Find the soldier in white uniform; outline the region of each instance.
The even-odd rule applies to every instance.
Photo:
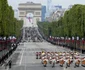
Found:
[[[52,67],[55,67],[56,61],[56,60],[53,56],[52,61]]]
[[[64,56],[63,59],[62,57],[59,61],[61,67],[63,67],[64,62],[65,60]]]
[[[42,52],[41,56],[43,56],[41,57],[45,56],[45,52]]]
[[[52,62],[52,57],[50,55],[49,60],[50,65]]]
[[[76,58],[74,61],[75,65],[74,67],[79,67],[80,63],[80,58]]]
[[[41,62],[43,65],[43,60],[46,58],[44,57],[41,58]]]
[[[36,52],[36,59],[38,59],[38,52]]]
[[[69,57],[67,57],[66,62],[66,68],[69,67],[70,67],[71,61]]]
[[[58,53],[55,53],[55,56],[58,56]]]
[[[48,59],[45,57],[43,61],[44,68],[45,66],[46,68],[48,61]]]
[[[81,61],[81,65],[85,67],[85,56]]]

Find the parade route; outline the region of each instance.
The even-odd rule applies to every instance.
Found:
[[[70,50],[65,48],[54,45],[51,44],[45,41],[43,42],[25,42],[19,45],[18,47],[12,56],[12,58],[13,64],[11,69],[7,68],[8,69],[5,69],[3,65],[2,69],[0,69],[0,70],[81,70],[79,69],[84,70],[85,70],[85,68],[81,66],[79,67],[74,68],[74,64],[71,64],[71,67],[65,68],[66,66],[65,65],[62,67],[59,66],[59,64],[56,64],[56,65],[53,69],[51,64],[46,65],[48,66],[47,67],[43,67],[42,63],[41,65],[41,60],[40,59],[36,59],[36,54],[35,56],[36,52],[41,52],[42,50],[47,51],[53,52],[51,51],[55,52],[56,50],[58,52],[63,51],[61,52],[70,51]]]

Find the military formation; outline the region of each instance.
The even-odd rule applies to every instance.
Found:
[[[81,56],[78,52],[47,52],[41,51],[43,52],[36,52],[36,59],[41,59],[41,62],[45,68],[48,64],[51,64],[53,68],[54,67],[55,67],[56,64],[59,64],[60,67],[63,67],[65,64],[66,68],[71,66],[72,63],[74,66],[74,68],[81,66],[83,66],[84,68],[85,64],[85,56]]]

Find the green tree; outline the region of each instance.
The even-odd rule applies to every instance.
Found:
[[[0,0],[0,33],[1,35],[1,31],[2,23],[2,10],[1,12],[2,6],[2,0]]]

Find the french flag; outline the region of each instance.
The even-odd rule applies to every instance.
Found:
[[[26,15],[26,17],[29,21],[30,23],[31,21],[31,17],[27,17]]]

